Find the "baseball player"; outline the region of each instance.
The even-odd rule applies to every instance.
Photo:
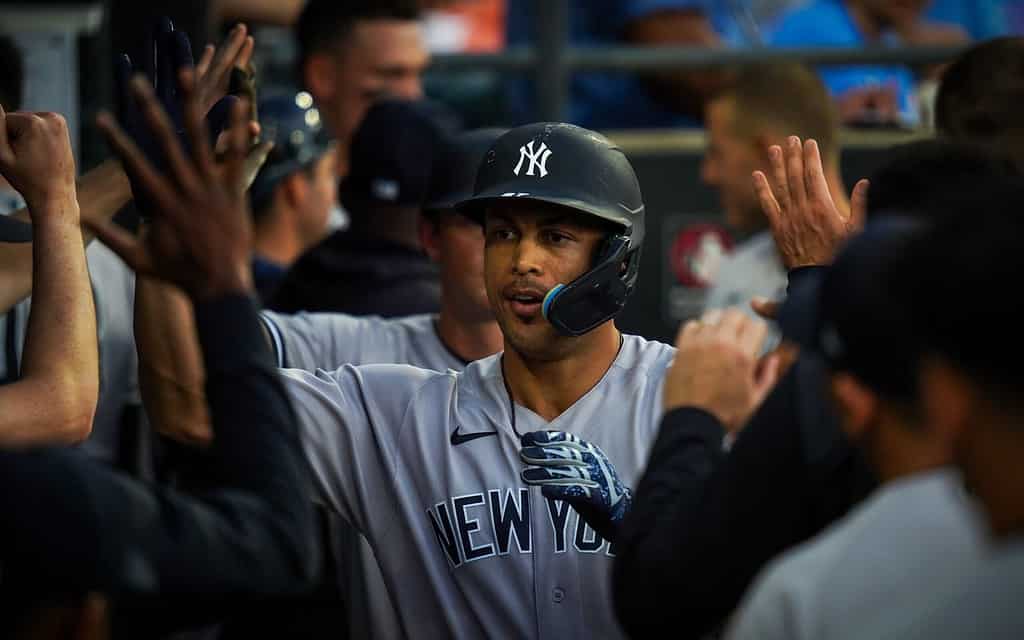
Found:
[[[661,408],[661,377],[675,354],[669,346],[619,334],[612,321],[636,285],[645,211],[636,177],[624,154],[603,137],[571,125],[541,124],[518,128],[497,139],[479,170],[474,196],[460,205],[460,211],[485,225],[485,291],[503,335],[504,353],[471,363],[461,373],[383,364],[315,371],[283,370],[300,421],[303,445],[321,501],[363,533],[372,545],[404,635],[419,637],[620,637],[611,606],[609,583],[615,526],[630,504],[629,487],[637,477],[655,435]],[[279,358],[295,366],[305,356],[295,327],[278,340]],[[378,333],[353,333],[346,343],[357,353],[374,338],[388,342]],[[329,350],[316,344],[305,348],[307,354]],[[265,316],[282,330],[278,316]],[[321,330],[308,335],[340,335]]]
[[[441,309],[439,315],[425,314],[394,319],[359,317],[336,313],[283,314],[266,311],[262,314],[264,325],[280,367],[292,367],[312,372],[322,368],[332,370],[343,364],[399,363],[436,371],[462,370],[468,362],[498,352],[502,347],[502,337],[489,306],[483,280],[483,237],[477,224],[454,210],[454,203],[471,196],[476,170],[488,149],[504,130],[484,129],[458,135],[440,163],[444,172],[432,189],[431,201],[425,205],[420,237],[427,253],[441,268]],[[371,546],[352,529],[343,527],[331,527],[341,562],[339,569],[347,596],[350,632],[353,637],[394,638],[403,635]]]
[[[254,221],[255,240],[253,266],[254,282],[262,300],[268,300],[291,264],[304,252],[328,235],[332,228],[342,227],[343,218],[337,205],[336,146],[322,125],[320,114],[308,93],[300,92],[293,95],[280,95],[265,99],[259,105],[261,139],[272,146],[263,165],[256,176],[249,192]]]
[[[477,223],[454,210],[455,204],[471,196],[477,168],[490,147],[505,130],[485,129],[457,135],[440,161],[440,170],[425,207],[420,236],[426,252],[441,266],[441,312],[396,319],[352,316],[338,313],[262,314],[265,332],[279,365],[314,372],[321,368],[333,370],[343,364],[400,363],[437,371],[460,370],[469,362],[502,350],[502,335],[488,303],[483,274],[484,237]],[[353,636],[387,638],[401,635],[397,617],[369,545],[350,528],[332,526],[333,544],[341,559],[339,570],[349,599],[349,624]],[[163,306],[152,306],[142,318],[146,327],[162,326],[141,333],[140,354],[146,365],[158,359],[160,370],[201,359],[179,357],[172,363],[161,357],[169,353],[183,354],[194,341],[177,332],[189,318],[173,300],[165,298]],[[199,407],[186,407],[182,401],[146,405],[162,425],[172,422],[167,410],[192,416],[205,414],[201,405],[205,402],[202,386],[187,383],[200,377],[193,372],[181,370],[154,382],[187,387],[186,403],[200,403]],[[268,190],[260,186],[276,165],[271,157],[253,186],[255,202]],[[191,420],[190,433],[212,434],[209,424]],[[174,347],[155,351],[147,341],[152,336]],[[180,434],[182,439],[192,439],[194,435]]]
[[[636,479],[654,437],[661,406],[661,377],[674,356],[672,347],[619,333],[612,321],[635,286],[644,231],[644,208],[637,179],[624,154],[600,135],[566,124],[535,124],[514,129],[496,141],[479,170],[474,195],[459,208],[485,225],[485,289],[504,338],[504,353],[471,363],[461,372],[435,372],[399,365],[345,366],[335,371],[284,370],[283,376],[300,420],[303,445],[321,499],[366,536],[375,552],[404,634],[417,637],[619,637],[609,591],[614,527],[631,500],[628,486]]]

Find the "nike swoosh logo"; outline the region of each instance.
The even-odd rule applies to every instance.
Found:
[[[452,433],[450,437],[450,441],[453,446],[457,446],[476,439],[489,436],[496,436],[498,435],[497,431],[485,432],[466,434],[460,434],[458,425]]]
[[[635,209],[630,208],[630,207],[623,203],[618,203],[621,208],[632,215],[637,215],[645,209],[645,205],[641,205],[641,206]]]

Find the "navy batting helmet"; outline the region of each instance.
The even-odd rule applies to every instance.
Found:
[[[259,109],[262,140],[273,142],[273,147],[253,183],[250,192],[254,211],[260,211],[271,199],[275,188],[281,181],[294,173],[311,165],[329,150],[332,140],[321,120],[320,113],[314,105],[312,97],[306,91],[290,96],[276,96],[260,102]]]
[[[635,287],[644,233],[644,204],[635,172],[622,150],[598,133],[565,123],[538,123],[517,127],[499,138],[488,152],[478,171],[473,196],[458,205],[460,211],[481,221],[486,207],[499,201],[524,200],[559,205],[607,221],[615,227],[599,250],[591,269],[569,284],[558,284],[548,292],[542,307],[545,317],[557,330],[567,335],[581,335],[615,317],[621,310]]]

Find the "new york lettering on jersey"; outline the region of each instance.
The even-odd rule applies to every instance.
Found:
[[[464,563],[512,553],[533,553],[532,515],[546,520],[550,525],[551,544],[557,553],[564,553],[571,550],[582,553],[595,553],[603,551],[610,557],[615,556],[613,545],[602,538],[564,501],[543,498],[540,508],[531,504],[531,492],[525,486],[459,496],[426,509],[427,516],[441,546],[453,568],[457,568]]]
[[[396,365],[347,366],[333,372],[283,372],[301,423],[302,443],[320,498],[362,532],[373,546],[405,633],[418,637],[486,637],[498,632],[507,637],[578,637],[621,637],[613,612],[609,586],[614,549],[581,521],[568,503],[545,500],[538,487],[527,488],[521,483],[520,434],[545,428],[572,432],[607,451],[625,484],[636,483],[656,434],[661,402],[661,380],[675,353],[671,347],[626,335],[618,357],[599,383],[551,423],[509,400],[498,355],[470,364],[463,373],[437,373]],[[463,437],[496,432],[452,445],[453,432]]]

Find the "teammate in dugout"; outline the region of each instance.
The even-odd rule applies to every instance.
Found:
[[[636,283],[645,212],[636,176],[623,153],[600,135],[566,124],[535,124],[515,129],[497,140],[480,168],[474,194],[459,210],[484,224],[486,293],[504,338],[504,353],[473,362],[462,372],[433,372],[402,365],[345,366],[334,371],[283,371],[300,420],[304,448],[320,499],[364,534],[373,547],[405,635],[421,637],[478,637],[496,633],[509,636],[620,637],[612,609],[609,584],[615,527],[630,502],[629,485],[637,478],[654,438],[661,411],[662,377],[675,356],[670,346],[620,334],[612,322]],[[767,332],[763,324],[731,315],[737,331],[746,331],[755,354]]]
[[[320,498],[365,534],[374,549],[406,635],[422,637],[479,637],[497,633],[511,637],[620,637],[612,609],[609,578],[614,548],[600,533],[611,538],[653,440],[661,410],[661,381],[675,354],[670,346],[620,334],[612,322],[636,283],[645,212],[636,176],[623,153],[600,135],[566,124],[535,124],[514,129],[496,142],[479,170],[474,197],[461,204],[460,210],[484,223],[486,292],[504,337],[504,353],[472,363],[462,373],[436,373],[397,365],[347,366],[332,372],[283,371],[302,426],[304,447]],[[588,517],[576,516],[569,501]],[[763,324],[752,329],[764,337]]]

